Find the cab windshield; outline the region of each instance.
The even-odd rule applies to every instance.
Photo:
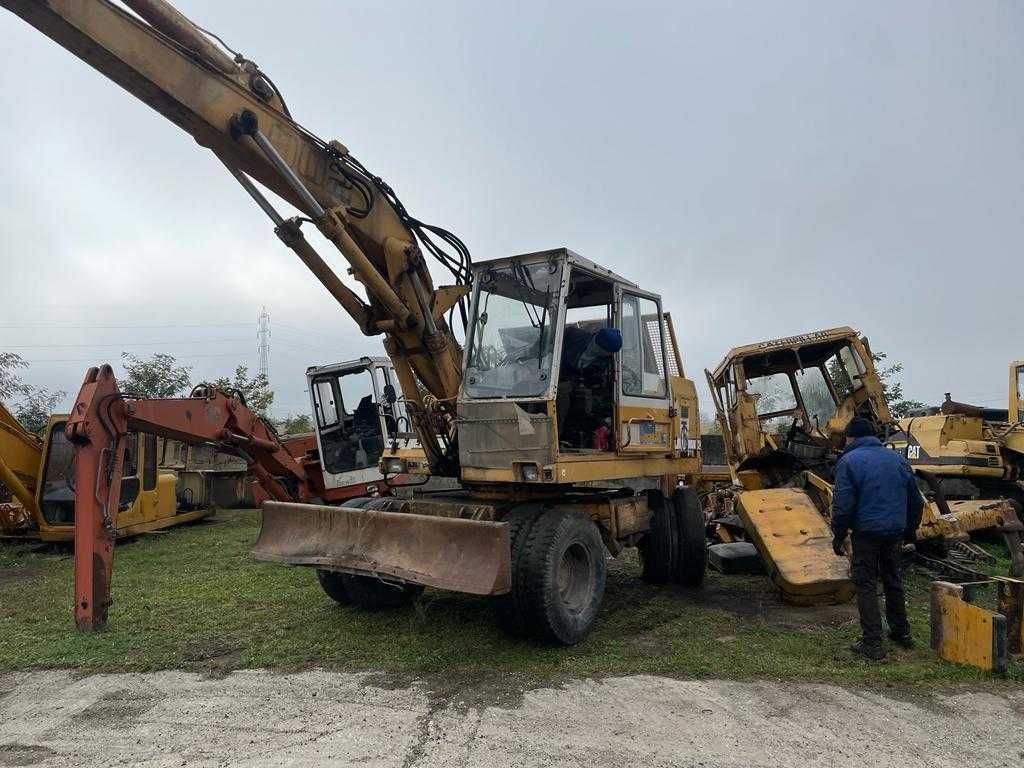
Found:
[[[470,328],[464,389],[468,396],[476,398],[521,397],[541,396],[548,390],[552,363],[561,269],[559,262],[546,261],[531,264],[515,263],[486,270],[477,276],[475,311]]]
[[[751,356],[743,360],[747,393],[755,397],[755,408],[764,431],[771,432],[789,428],[795,417],[802,423],[804,429],[823,428],[836,412],[839,404],[863,386],[866,365],[852,345],[844,340],[822,344],[811,344],[796,348],[783,348]]]

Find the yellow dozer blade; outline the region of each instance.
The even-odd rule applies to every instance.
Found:
[[[832,535],[830,528],[806,492],[795,487],[741,492],[738,498],[737,510],[772,579],[786,602],[797,605],[835,604],[848,601],[856,592],[849,578],[849,559],[835,555],[831,547]]]
[[[258,560],[372,576],[478,595],[506,594],[511,588],[509,531],[505,523],[382,511],[370,509],[267,501],[263,505],[261,532],[251,554]]]
[[[992,499],[988,500],[960,500],[947,502],[949,514],[942,514],[937,503],[933,502],[926,503],[923,511],[921,524],[917,531],[917,539],[922,540],[942,538],[952,541],[967,540],[971,532],[992,529],[1003,531],[1019,531],[1021,526],[1015,509],[1010,502],[1004,499]]]

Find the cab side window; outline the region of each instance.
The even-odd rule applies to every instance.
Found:
[[[622,392],[627,395],[665,398],[667,389],[664,361],[663,326],[660,310],[657,302],[649,298],[626,294],[622,298],[622,330],[623,344],[621,352]]]

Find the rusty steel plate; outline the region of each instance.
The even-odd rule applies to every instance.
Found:
[[[471,594],[496,595],[510,591],[510,550],[508,524],[502,523],[332,506],[266,501],[263,506],[261,531],[251,554],[258,560],[292,565],[309,566],[361,575],[370,575]]]

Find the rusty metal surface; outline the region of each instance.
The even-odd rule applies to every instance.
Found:
[[[458,493],[446,494],[400,497],[395,496],[374,498],[362,508],[395,513],[422,515],[433,517],[444,517],[493,522],[502,519],[512,504],[504,498],[491,500]]]
[[[989,529],[1000,529],[1015,530],[1019,528],[1019,523],[1015,509],[1010,502],[1004,499],[994,500],[959,500],[947,502],[949,513],[942,514],[940,508],[933,501],[926,504],[921,524],[917,532],[917,537],[922,540],[941,538],[956,540],[966,539],[971,532]]]
[[[266,501],[263,505],[262,523],[259,537],[252,551],[256,559],[270,562],[316,567],[364,575],[373,575],[455,591],[481,595],[505,594],[510,590],[510,551],[508,527],[505,523],[364,509]]]
[[[463,467],[473,467],[503,469],[511,467],[513,461],[532,463],[542,467],[552,464],[555,458],[553,451],[554,437],[552,419],[546,414],[529,414],[514,402],[500,403],[487,401],[478,403],[463,401],[458,403],[458,419],[460,462]]]

